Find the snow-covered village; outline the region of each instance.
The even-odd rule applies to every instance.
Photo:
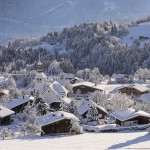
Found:
[[[81,150],[130,149],[150,149],[150,45],[150,2],[146,0],[133,0],[136,7],[132,7],[133,3],[129,0],[124,0],[121,5],[118,0],[83,0],[82,2],[78,0],[56,0],[55,2],[51,0],[28,0],[24,1],[16,0],[1,0],[0,3],[0,150],[46,150],[50,149],[55,150]]]

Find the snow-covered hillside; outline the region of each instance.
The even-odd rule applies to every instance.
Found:
[[[150,140],[150,135],[147,134],[147,132],[124,132],[122,133],[87,133],[79,135],[73,136],[60,136],[62,135],[54,136],[47,136],[41,137],[35,136],[11,140],[0,141],[1,149],[2,150],[40,150],[42,149],[47,150],[51,149],[52,150],[60,150],[58,149],[65,150],[90,150],[94,149],[94,150],[115,149],[149,149],[150,147],[149,138]]]
[[[0,42],[3,43],[7,39],[13,39],[17,37],[32,36],[37,36],[45,34],[50,31],[59,30],[66,26],[70,26],[86,22],[94,22],[107,20],[124,21],[130,21],[134,19],[140,18],[146,15],[149,15],[150,9],[149,11],[150,4],[149,0],[125,0],[120,3],[120,0],[62,0],[33,0],[21,0],[23,1],[17,0],[1,0],[0,3]],[[135,5],[136,3],[136,7],[132,7]]]
[[[129,29],[129,34],[128,34],[122,38],[122,42],[127,43],[130,45],[132,45],[133,41],[140,38],[138,37],[141,36],[150,38],[150,22],[145,22],[147,23],[142,23],[136,26],[131,27],[127,28]],[[144,43],[149,43],[150,41],[150,39],[146,39],[144,40],[140,40],[141,47]]]

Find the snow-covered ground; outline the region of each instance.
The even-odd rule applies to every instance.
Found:
[[[60,150],[58,149],[65,150],[90,150],[94,149],[94,150],[115,149],[150,149],[150,135],[148,135],[146,131],[142,132],[134,132],[104,133],[85,133],[80,135],[62,136],[63,135],[56,136],[45,136],[43,137],[35,136],[23,138],[12,140],[8,140],[0,141],[0,149],[3,150],[54,150]]]
[[[131,45],[135,39],[139,39],[139,35],[140,36],[150,37],[150,22],[145,22],[147,23],[142,23],[137,26],[129,27],[129,34],[123,37],[122,42],[125,43],[129,43],[127,44]],[[149,43],[150,41],[150,39],[146,40],[140,41],[141,46],[145,43]]]

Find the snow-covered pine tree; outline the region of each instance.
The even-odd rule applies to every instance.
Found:
[[[38,116],[42,116],[47,114],[50,110],[50,106],[45,102],[43,97],[41,95],[37,95],[35,99],[35,100],[34,104],[33,104],[36,109],[36,112]]]
[[[98,123],[99,118],[100,118],[99,114],[95,105],[94,104],[92,105],[91,106],[88,111],[86,115],[86,124],[95,125],[99,124]]]

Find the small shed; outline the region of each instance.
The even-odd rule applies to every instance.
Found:
[[[99,116],[101,116],[100,120],[101,118],[101,123],[104,124],[106,118],[108,113],[105,109],[105,108],[102,107],[94,102],[90,100],[85,100],[77,109],[80,116],[83,116],[81,117],[86,118],[86,115],[88,111],[90,108],[91,106],[92,108],[92,105],[96,106],[97,110],[99,114]]]
[[[15,112],[5,107],[0,105],[0,125],[7,125],[11,123],[10,116],[14,114]]]
[[[71,128],[71,121],[72,119],[76,119],[78,121],[80,120],[75,116],[73,114],[61,111],[55,111],[57,112],[53,112],[41,117],[37,118],[37,121],[40,126],[42,131],[41,134],[41,135],[52,134],[69,133]]]
[[[79,91],[82,93],[80,94],[88,94],[89,92],[92,93],[96,91],[96,90],[103,91],[102,87],[100,87],[102,86],[91,82],[84,81],[82,82],[81,82],[73,84],[72,85],[73,89],[72,87],[74,93],[76,94],[78,90]]]
[[[112,113],[109,115],[112,116],[115,120],[116,124],[120,126],[131,126],[135,125],[146,124],[150,123],[150,114],[143,111],[137,111],[134,109],[130,108],[126,108]]]
[[[128,85],[126,85],[119,88],[119,91],[122,93],[124,93],[128,95],[141,96],[142,94],[146,94],[149,93],[149,88],[146,87],[142,85],[139,85],[135,84],[137,85],[130,84]]]
[[[7,108],[12,110],[16,113],[22,112],[24,108],[27,104],[31,102],[31,104],[34,100],[34,97],[33,97],[29,95],[25,95],[23,96],[19,97],[21,98],[15,99],[14,99],[7,104],[6,105]]]

